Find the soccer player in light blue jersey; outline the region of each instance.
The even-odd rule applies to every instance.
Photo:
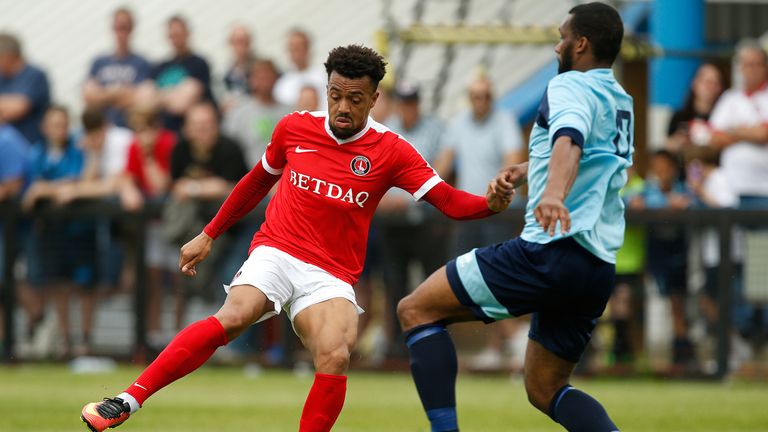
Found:
[[[632,163],[633,100],[616,81],[610,68],[619,52],[623,36],[623,24],[616,10],[602,3],[588,3],[572,8],[560,27],[561,40],[555,48],[559,62],[559,75],[551,80],[541,102],[529,142],[529,163],[506,168],[491,183],[492,189],[512,195],[515,187],[527,179],[530,193],[523,235],[499,244],[473,250],[456,258],[433,274],[397,306],[410,354],[412,375],[433,432],[458,431],[455,396],[457,365],[455,349],[445,326],[450,323],[473,320],[489,322],[533,313],[525,362],[525,387],[531,404],[570,431],[614,432],[619,430],[598,401],[569,384],[570,376],[586,347],[598,318],[602,315],[614,285],[616,253],[624,241],[624,208],[618,192],[626,182],[626,170]]]

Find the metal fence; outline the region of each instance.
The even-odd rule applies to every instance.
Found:
[[[103,200],[81,201],[62,207],[49,206],[37,209],[30,215],[22,215],[17,202],[0,202],[0,222],[3,228],[4,272],[0,301],[2,305],[4,326],[3,360],[8,363],[18,361],[15,355],[16,344],[15,313],[17,301],[14,267],[19,251],[19,228],[22,217],[66,219],[91,218],[96,217],[120,222],[132,226],[133,235],[129,240],[135,254],[134,259],[135,285],[133,291],[134,333],[133,359],[138,362],[146,361],[148,349],[146,335],[145,310],[147,299],[147,269],[145,263],[145,241],[147,221],[160,214],[162,206],[158,203],[147,205],[142,211],[128,212],[122,209],[116,201]],[[627,210],[627,220],[629,224],[642,226],[657,225],[683,226],[697,229],[715,228],[719,236],[720,257],[731,257],[732,229],[737,226],[768,226],[768,210],[695,209],[683,210]],[[721,379],[728,374],[728,359],[731,341],[732,315],[734,300],[732,281],[735,275],[734,263],[729,259],[721,259],[718,271],[718,294],[719,318],[717,332],[717,370],[714,376]],[[522,226],[524,213],[521,208],[513,208],[496,217],[496,222],[508,223],[514,226]],[[435,213],[427,223],[448,223],[443,216]],[[396,218],[396,216],[377,215],[377,218]]]

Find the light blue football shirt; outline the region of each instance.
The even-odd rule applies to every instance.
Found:
[[[625,225],[624,206],[619,194],[627,179],[626,169],[632,164],[634,119],[632,99],[616,81],[611,69],[593,69],[586,72],[570,71],[559,75],[551,80],[539,108],[536,122],[532,130],[529,145],[529,169],[528,173],[529,195],[522,238],[527,241],[542,244],[570,236],[592,253],[606,262],[615,263],[616,253],[623,243]],[[547,183],[549,165],[554,141],[562,134],[571,137],[583,150],[576,179],[564,203],[569,210],[572,224],[570,232],[561,235],[559,224],[555,236],[551,238],[535,220],[534,213]]]

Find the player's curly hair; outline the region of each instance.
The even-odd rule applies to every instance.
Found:
[[[334,71],[341,76],[352,79],[361,78],[365,76],[369,77],[375,89],[386,73],[385,69],[386,63],[381,55],[372,49],[361,45],[356,45],[351,45],[337,47],[330,51],[328,58],[324,64],[329,78]]]
[[[620,16],[616,9],[609,5],[597,2],[576,5],[569,12],[572,16],[571,24],[573,32],[579,37],[586,37],[591,44],[596,60],[612,64],[620,51],[624,32],[623,24]]]

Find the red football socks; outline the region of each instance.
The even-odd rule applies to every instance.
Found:
[[[318,372],[315,376],[315,380],[307,398],[302,414],[299,432],[329,432],[334,424],[343,406],[345,397],[347,377],[345,376],[320,374]]]
[[[204,320],[198,321],[188,326],[177,335],[152,363],[148,366],[134,383],[124,391],[136,399],[141,406],[144,401],[157,391],[178,379],[194,371],[207,361],[213,354],[217,348],[227,343],[226,333],[222,325],[215,317],[211,316]]]

